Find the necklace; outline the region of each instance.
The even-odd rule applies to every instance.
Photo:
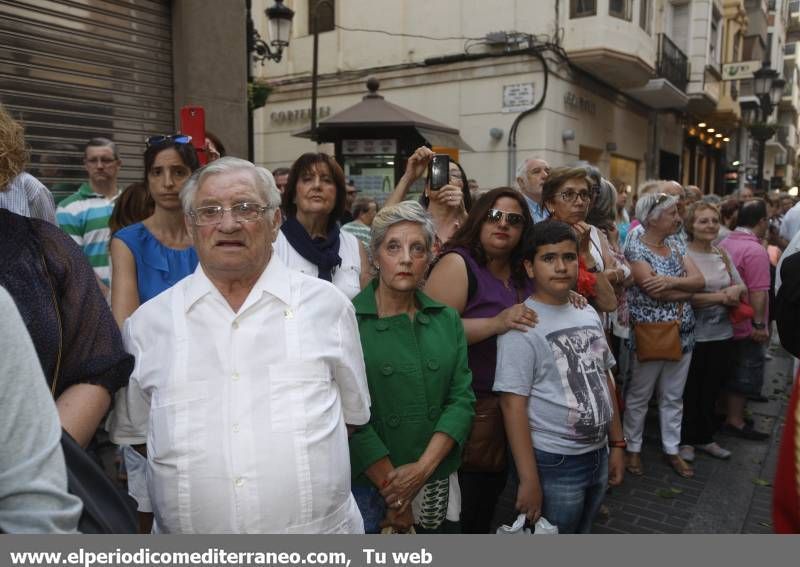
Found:
[[[639,239],[647,245],[651,247],[660,248],[667,248],[667,244],[666,246],[663,242],[660,244],[656,244],[649,242],[643,237],[643,236]]]

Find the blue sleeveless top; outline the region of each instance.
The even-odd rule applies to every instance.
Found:
[[[140,305],[169,288],[182,279],[195,271],[198,263],[198,258],[193,246],[180,250],[165,247],[147,228],[140,222],[124,228],[115,233],[113,237],[124,241],[134,257],[137,271],[137,281]]]

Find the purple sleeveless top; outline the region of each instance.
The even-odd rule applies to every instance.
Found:
[[[520,290],[515,287],[509,288],[489,271],[487,267],[479,265],[466,248],[455,248],[450,251],[456,253],[464,259],[468,269],[474,275],[477,286],[474,294],[468,301],[461,315],[462,319],[493,317],[505,309],[525,300],[533,292],[533,281],[526,278],[525,288]],[[496,335],[468,346],[468,362],[473,378],[472,386],[477,398],[483,398],[491,395],[495,375],[496,357]]]

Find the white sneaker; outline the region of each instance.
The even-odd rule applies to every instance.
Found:
[[[679,448],[679,455],[684,461],[689,462],[693,462],[695,459],[695,450],[693,446],[689,445],[681,445]]]
[[[703,445],[698,445],[697,448],[716,458],[721,459],[729,459],[732,453],[728,450],[721,447],[715,442],[711,442],[711,443]]]

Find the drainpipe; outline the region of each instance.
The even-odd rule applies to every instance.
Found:
[[[508,170],[507,172],[508,186],[513,187],[515,182],[516,174],[516,149],[517,145],[516,140],[518,127],[522,119],[540,109],[544,103],[547,91],[549,70],[545,59],[541,52],[532,49],[529,53],[539,59],[542,65],[544,74],[542,94],[538,102],[531,108],[522,112],[516,117],[509,130],[508,147]]]

